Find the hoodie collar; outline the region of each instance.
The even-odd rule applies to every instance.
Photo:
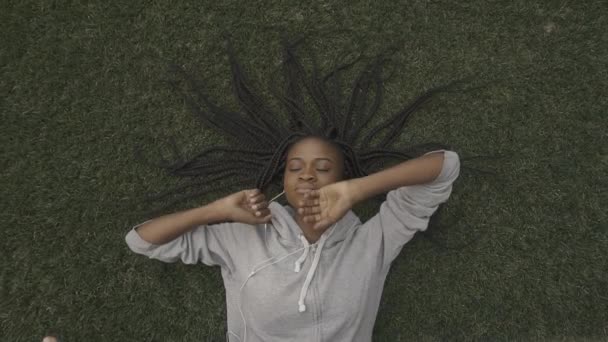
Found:
[[[284,206],[276,202],[271,202],[268,207],[272,214],[272,224],[281,238],[289,245],[298,246],[302,245],[300,238],[302,231],[295,219],[295,210],[289,205]],[[361,223],[360,219],[350,209],[340,220],[335,223],[334,231],[329,236],[325,242],[325,247],[330,247],[344,240],[349,230],[356,225]],[[322,234],[324,235],[329,234],[329,229]]]

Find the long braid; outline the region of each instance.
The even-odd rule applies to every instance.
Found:
[[[218,192],[232,192],[243,186],[259,188],[265,190],[278,184],[286,164],[285,158],[291,146],[307,136],[319,136],[337,146],[344,157],[344,172],[347,177],[360,177],[373,173],[390,161],[411,159],[433,149],[449,149],[446,145],[438,143],[421,144],[405,148],[393,146],[413,113],[438,93],[449,91],[456,82],[427,90],[409,104],[378,123],[383,95],[383,69],[394,49],[369,59],[355,78],[346,103],[342,102],[341,78],[359,62],[366,59],[360,52],[354,59],[344,56],[338,66],[324,73],[320,70],[316,56],[309,47],[308,52],[312,65],[312,71],[309,77],[297,51],[303,46],[307,47],[307,36],[290,41],[284,37],[281,42],[283,60],[276,72],[271,73],[269,88],[281,107],[281,111],[273,110],[252,88],[228,38],[226,46],[232,77],[233,90],[242,112],[228,110],[214,103],[208,96],[202,83],[184,69],[174,64],[170,65],[170,73],[177,78],[168,82],[172,89],[183,97],[190,109],[206,127],[217,130],[230,138],[230,145],[209,147],[189,159],[185,159],[173,141],[171,145],[174,161],[151,162],[145,159],[140,147],[135,148],[135,157],[147,164],[166,169],[174,176],[198,178],[197,180],[163,193],[148,197],[147,199],[163,199],[171,195],[181,195],[163,208],[195,196]],[[309,98],[316,112],[312,112],[305,104],[305,97]],[[279,112],[286,113],[287,121],[281,116]],[[215,184],[224,179],[229,180],[221,184]],[[198,191],[183,192],[201,187]],[[282,75],[283,84],[279,80],[278,74]]]
[[[265,188],[278,174],[281,170],[279,167],[287,149],[295,141],[304,135],[300,133],[294,133],[287,137],[276,150],[271,159],[268,167],[264,169],[257,179],[256,182],[256,188]]]

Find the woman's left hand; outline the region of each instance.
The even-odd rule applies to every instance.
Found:
[[[324,230],[339,220],[354,206],[355,202],[354,190],[349,181],[341,181],[323,187],[317,190],[312,190],[304,195],[304,199],[298,203],[298,212],[302,217],[303,221],[307,223],[314,223],[313,229],[318,230]]]

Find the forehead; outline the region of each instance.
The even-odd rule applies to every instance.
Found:
[[[288,158],[299,157],[311,156],[318,157],[325,157],[334,159],[339,158],[339,152],[336,147],[329,143],[320,139],[316,138],[305,138],[292,146],[288,152]]]

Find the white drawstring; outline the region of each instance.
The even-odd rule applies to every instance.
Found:
[[[322,236],[319,244],[314,256],[313,263],[308,273],[304,284],[302,288],[298,302],[298,308],[300,313],[304,312],[306,311],[306,307],[304,303],[304,300],[307,294],[307,291],[310,284],[317,268],[319,262],[322,249],[326,240],[326,236]]]
[[[299,237],[305,247],[304,252],[300,258],[296,261],[294,270],[296,273],[300,272],[302,263],[307,259],[308,253],[310,245],[306,238],[305,238],[301,233]]]
[[[247,282],[250,278],[258,272],[267,267],[277,263],[290,256],[304,250],[303,254],[300,257],[295,264],[295,272],[300,272],[302,263],[306,260],[310,248],[318,245],[318,248],[315,253],[312,265],[308,273],[300,294],[298,305],[299,312],[303,312],[307,310],[304,301],[307,294],[307,291],[318,266],[323,246],[335,229],[335,224],[334,224],[327,235],[323,234],[319,242],[311,245],[305,237],[301,233],[299,236],[300,240],[304,246],[292,252],[269,264],[263,266],[257,269],[256,268],[275,258],[274,256],[256,265],[246,279],[240,288],[239,293],[238,305],[244,327],[243,340],[241,341],[240,337],[231,331],[228,331],[226,337],[228,342],[228,334],[232,334],[234,336],[241,342],[247,342],[247,325],[241,306],[241,293]],[[264,239],[267,250],[266,235],[267,224],[265,224]],[[269,203],[273,201],[280,196],[284,194],[285,190],[272,199]]]

